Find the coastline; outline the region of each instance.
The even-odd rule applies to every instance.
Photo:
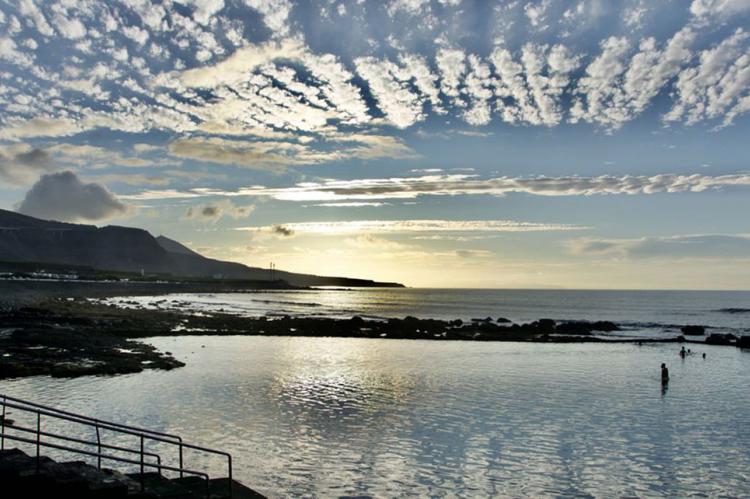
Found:
[[[176,292],[204,292],[208,289],[184,286],[133,283],[129,286],[118,283],[98,283],[75,286],[64,283],[14,282],[0,287],[4,291],[0,317],[0,379],[39,375],[66,377],[134,373],[149,369],[172,369],[185,366],[168,352],[161,352],[137,339],[142,338],[172,336],[283,336],[361,338],[445,341],[535,342],[542,343],[704,343],[678,335],[668,338],[617,337],[604,339],[600,334],[622,330],[617,324],[607,321],[554,321],[547,318],[519,325],[503,318],[476,319],[470,322],[409,317],[401,319],[371,320],[356,316],[351,318],[267,317],[246,317],[218,310],[197,312],[123,307],[103,303],[95,298],[137,295],[158,295]],[[712,334],[705,343],[735,345],[735,340]],[[747,337],[738,339],[736,346],[747,346]]]

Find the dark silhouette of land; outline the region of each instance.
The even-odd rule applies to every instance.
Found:
[[[37,272],[51,269],[59,275],[73,274],[102,279],[109,278],[136,280],[153,280],[158,279],[218,281],[254,281],[253,287],[279,287],[272,282],[281,281],[291,286],[403,287],[401,284],[352,278],[310,275],[274,270],[273,275],[266,269],[207,258],[179,243],[164,236],[154,237],[143,229],[114,226],[100,227],[43,220],[6,210],[0,210],[0,272]]]

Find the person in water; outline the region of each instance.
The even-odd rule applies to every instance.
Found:
[[[681,358],[685,358],[687,353],[686,354],[686,350],[684,346],[683,345],[679,353],[679,354]]]
[[[663,384],[665,384],[669,382],[669,373],[668,369],[665,364],[666,363],[662,363],[661,366],[661,380]]]

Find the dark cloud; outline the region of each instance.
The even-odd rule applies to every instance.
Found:
[[[210,221],[214,222],[226,215],[235,218],[240,218],[249,216],[254,210],[254,205],[236,206],[228,200],[221,200],[221,201],[194,206],[189,207],[186,211],[185,218],[192,219]]]
[[[42,173],[50,170],[52,166],[52,161],[50,156],[47,152],[37,148],[26,150],[17,147],[11,146],[4,149],[0,149],[0,180],[12,184],[21,184],[30,183]]]
[[[290,237],[294,235],[294,231],[291,229],[282,225],[276,225],[271,228],[273,233],[279,236],[284,237]]]
[[[97,221],[128,213],[129,207],[120,201],[104,186],[98,183],[84,183],[71,170],[44,175],[34,184],[18,207],[18,211],[25,214],[41,218],[65,221]]]

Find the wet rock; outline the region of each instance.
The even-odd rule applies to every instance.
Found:
[[[734,334],[727,334],[713,333],[706,338],[705,343],[713,345],[733,345],[737,338]]]
[[[705,327],[698,325],[686,325],[681,328],[681,332],[685,335],[692,336],[701,336],[705,334]]]
[[[582,321],[568,321],[556,325],[555,330],[555,334],[583,334],[587,335],[596,332],[608,332],[621,330],[618,326],[612,322],[608,321],[598,321],[594,322]]]
[[[750,349],[750,336],[741,336],[738,340],[737,338],[736,346],[740,348],[743,348]]]
[[[511,323],[512,321],[504,317],[500,317],[496,319],[497,324],[498,323]]]
[[[556,323],[554,320],[550,319],[539,319],[530,325],[539,332],[544,333],[553,333],[555,329]]]

